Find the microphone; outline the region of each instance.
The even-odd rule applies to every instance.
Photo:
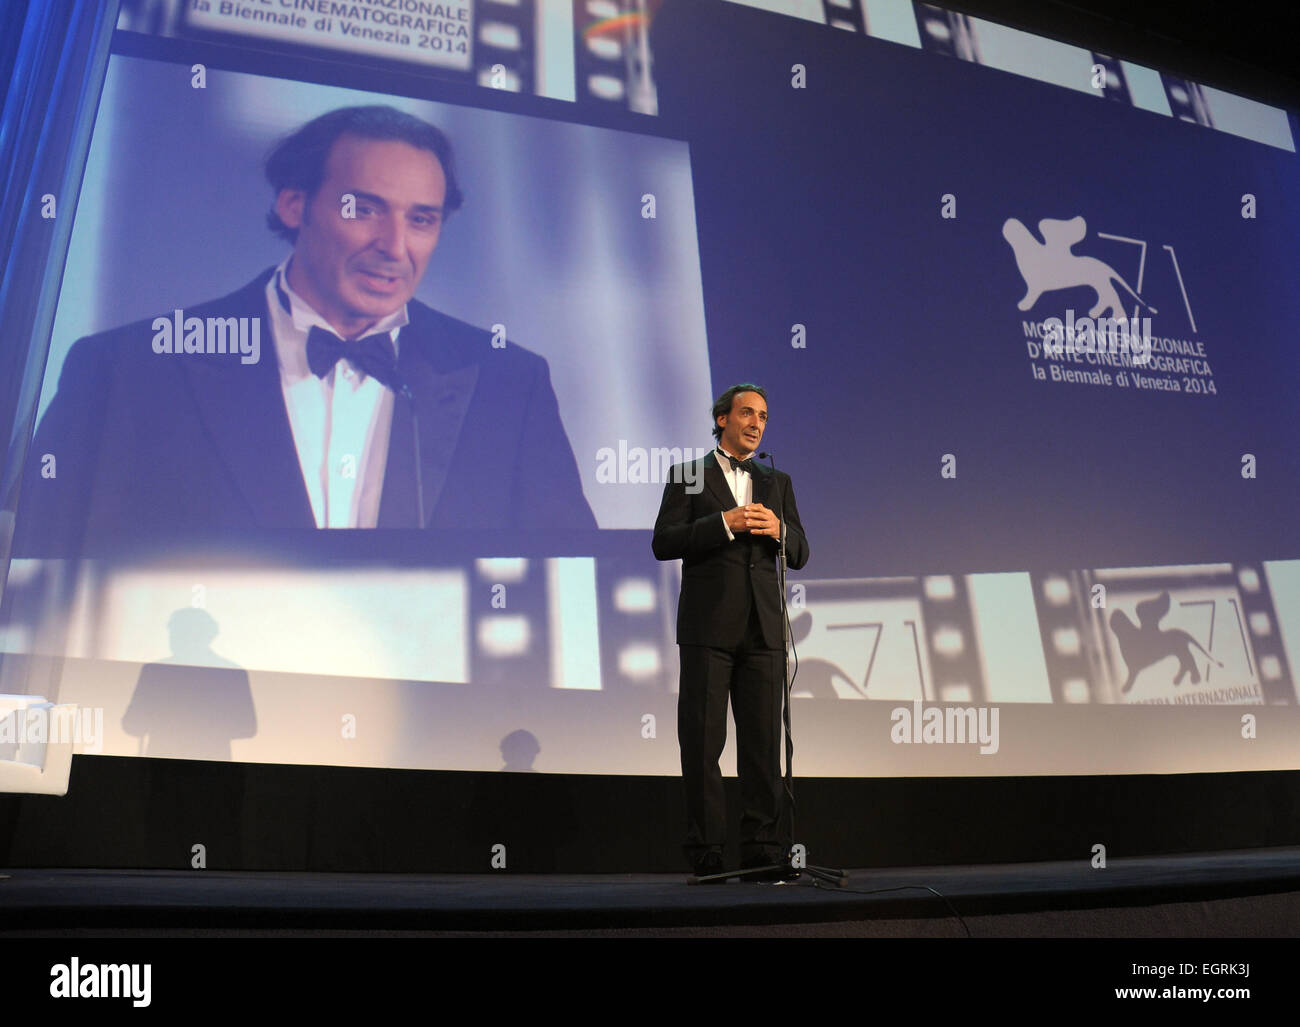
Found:
[[[781,532],[779,541],[782,563],[784,566],[785,552],[785,526],[783,516],[783,511],[778,509],[777,516],[781,524]],[[764,459],[768,461],[772,469],[775,474],[775,467],[774,460],[771,453],[767,451],[762,451],[756,454],[759,459]],[[772,499],[771,494],[767,498]]]
[[[396,393],[407,401],[412,423],[413,441],[413,455],[415,466],[416,505],[417,523],[420,530],[425,529],[425,517],[422,476],[422,458],[420,442],[420,426],[414,395],[405,379],[395,374]]]

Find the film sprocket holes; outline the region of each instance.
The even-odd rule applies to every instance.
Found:
[[[1272,598],[1262,566],[1255,564],[1215,564],[1042,573],[1033,575],[1034,598],[1054,702],[1171,705],[1252,705],[1295,702],[1295,692]],[[1105,606],[1098,604],[1098,586],[1104,586]]]

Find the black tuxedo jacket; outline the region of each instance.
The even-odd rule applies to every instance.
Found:
[[[59,555],[110,550],[117,542],[169,536],[195,537],[251,529],[315,529],[281,388],[265,290],[271,268],[234,294],[185,310],[186,317],[261,317],[261,349],[258,364],[244,364],[238,355],[154,354],[151,320],[81,339],[71,349],[28,456],[20,502],[16,544],[31,555]],[[426,526],[431,529],[589,530],[596,527],[561,420],[544,358],[512,344],[493,349],[490,334],[412,300],[399,339],[398,370],[413,398],[396,397],[378,523],[381,528],[418,527],[412,405],[418,417]]]
[[[713,452],[690,464],[676,465],[671,472],[654,530],[652,549],[659,560],[683,559],[682,581],[677,620],[677,644],[735,648],[743,640],[751,608],[756,606],[767,647],[780,651],[783,641],[777,566],[778,542],[768,537],[739,533],[729,542],[721,514],[738,506]],[[789,476],[756,463],[752,474],[753,500],[769,508],[786,523],[787,567],[800,570],[809,560],[809,546],[801,524]],[[699,491],[688,492],[688,477]]]

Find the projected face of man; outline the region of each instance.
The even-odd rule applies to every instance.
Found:
[[[284,224],[299,231],[289,270],[289,285],[328,321],[343,339],[355,338],[382,318],[398,310],[411,299],[439,239],[447,181],[436,154],[401,141],[375,140],[345,134],[335,141],[326,163],[324,180],[313,197],[293,188],[280,191],[275,210]],[[344,194],[355,196],[355,218],[344,217]]]
[[[747,391],[733,395],[731,411],[716,420],[723,429],[720,444],[724,450],[742,459],[747,459],[757,450],[766,426],[768,416],[767,405],[762,396],[755,392]]]

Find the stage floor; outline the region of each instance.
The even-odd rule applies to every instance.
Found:
[[[14,869],[0,871],[0,937],[38,936],[219,935],[457,935],[524,934],[645,936],[1116,937],[1292,937],[1300,935],[1300,848],[1282,848],[1137,859],[1111,859],[1106,869],[1094,869],[1089,861],[854,870],[843,887],[816,884],[809,878],[781,885],[733,881],[721,886],[689,886],[685,875],[371,875],[204,870]]]

